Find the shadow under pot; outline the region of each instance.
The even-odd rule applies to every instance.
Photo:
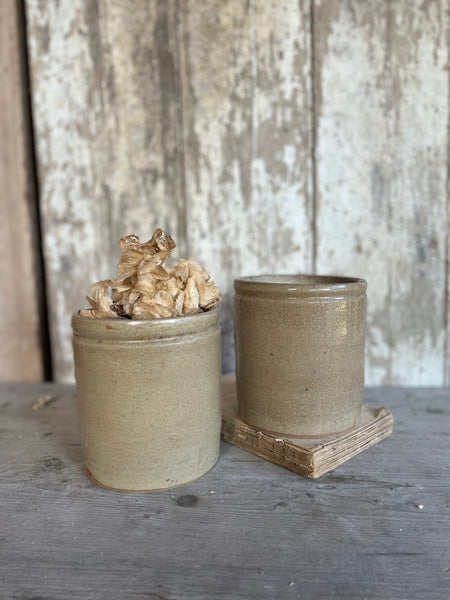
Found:
[[[93,319],[74,315],[72,322],[80,433],[86,473],[95,483],[110,489],[132,492],[154,491],[179,486],[199,478],[216,464],[219,452],[221,419],[220,372],[220,332],[217,308],[209,311],[182,317],[136,321],[125,319]]]
[[[235,321],[237,364],[237,388],[240,416],[243,421],[266,432],[295,437],[318,437],[346,431],[360,424],[364,382],[364,357],[366,290],[366,282],[361,279],[342,277],[299,275],[247,277],[235,280]]]

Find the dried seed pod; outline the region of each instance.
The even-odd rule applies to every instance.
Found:
[[[90,297],[85,297],[93,308],[89,310],[82,310],[80,314],[83,316],[94,318],[113,318],[117,316],[111,309],[113,302],[111,298],[107,295],[107,291],[113,282],[113,280],[105,280],[93,284],[90,289]]]
[[[181,259],[176,267],[168,268],[163,264],[175,247],[175,243],[169,234],[158,228],[148,242],[140,243],[138,236],[134,235],[125,236],[119,241],[122,254],[119,261],[117,278],[98,282],[91,287],[89,302],[92,308],[88,310],[82,310],[80,314],[92,318],[113,318],[120,316],[135,319],[165,318],[193,313],[202,310],[206,310],[221,300],[222,296],[208,274],[197,262]],[[112,288],[112,299],[108,295],[108,288]]]
[[[192,279],[188,279],[186,283],[185,295],[183,307],[183,314],[189,314],[198,311],[200,307],[199,300],[199,293],[195,281]]]
[[[192,290],[194,285],[198,294],[198,307],[205,310],[212,306],[220,301],[222,297],[216,285],[210,279],[210,275],[197,262],[181,259],[177,268],[176,273],[182,282],[185,282],[186,289]],[[197,296],[190,291],[192,301],[190,301],[189,310],[195,301],[197,303]]]
[[[123,278],[131,276],[135,273],[144,258],[144,253],[134,249],[126,249],[123,253],[119,261],[118,270],[118,278]]]

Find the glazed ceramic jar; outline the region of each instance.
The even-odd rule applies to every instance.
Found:
[[[284,275],[242,278],[235,280],[235,320],[237,363],[237,387],[240,416],[244,422],[267,432],[292,436],[308,436],[315,437],[344,431],[358,425],[360,421],[364,380],[364,346],[365,332],[366,282],[361,279],[341,277]]]
[[[208,311],[181,317],[140,321],[124,319],[92,319],[75,315],[72,320],[74,353],[81,440],[86,472],[90,478],[101,486],[120,491],[143,492],[175,487],[197,479],[212,467],[218,459],[221,421],[220,380],[220,332],[217,307]]]

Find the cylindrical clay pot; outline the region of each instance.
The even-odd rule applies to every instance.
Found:
[[[92,319],[75,315],[72,321],[80,432],[86,473],[98,484],[114,490],[140,492],[159,490],[178,486],[197,479],[213,467],[218,458],[221,422],[220,371],[220,329],[218,323],[218,310],[214,308],[209,311],[181,317],[136,321],[125,319]]]
[[[264,431],[289,436],[320,436],[344,431],[360,424],[364,379],[364,346],[365,332],[366,282],[361,279],[338,277],[294,275],[241,278],[235,281],[235,320],[237,363],[237,387],[240,416],[243,421]]]

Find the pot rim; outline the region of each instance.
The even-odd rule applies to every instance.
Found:
[[[156,318],[145,320],[136,320],[124,318],[111,318],[97,319],[81,316],[78,310],[72,317],[71,322],[74,336],[87,337],[97,339],[124,340],[133,340],[158,339],[194,334],[218,325],[219,317],[218,307],[214,306],[208,310],[192,314],[166,318]]]
[[[300,274],[288,274],[278,275],[268,274],[255,276],[241,277],[234,280],[234,290],[239,294],[268,296],[277,295],[297,297],[297,296],[344,297],[350,295],[364,295],[368,284],[364,279],[344,276]]]

